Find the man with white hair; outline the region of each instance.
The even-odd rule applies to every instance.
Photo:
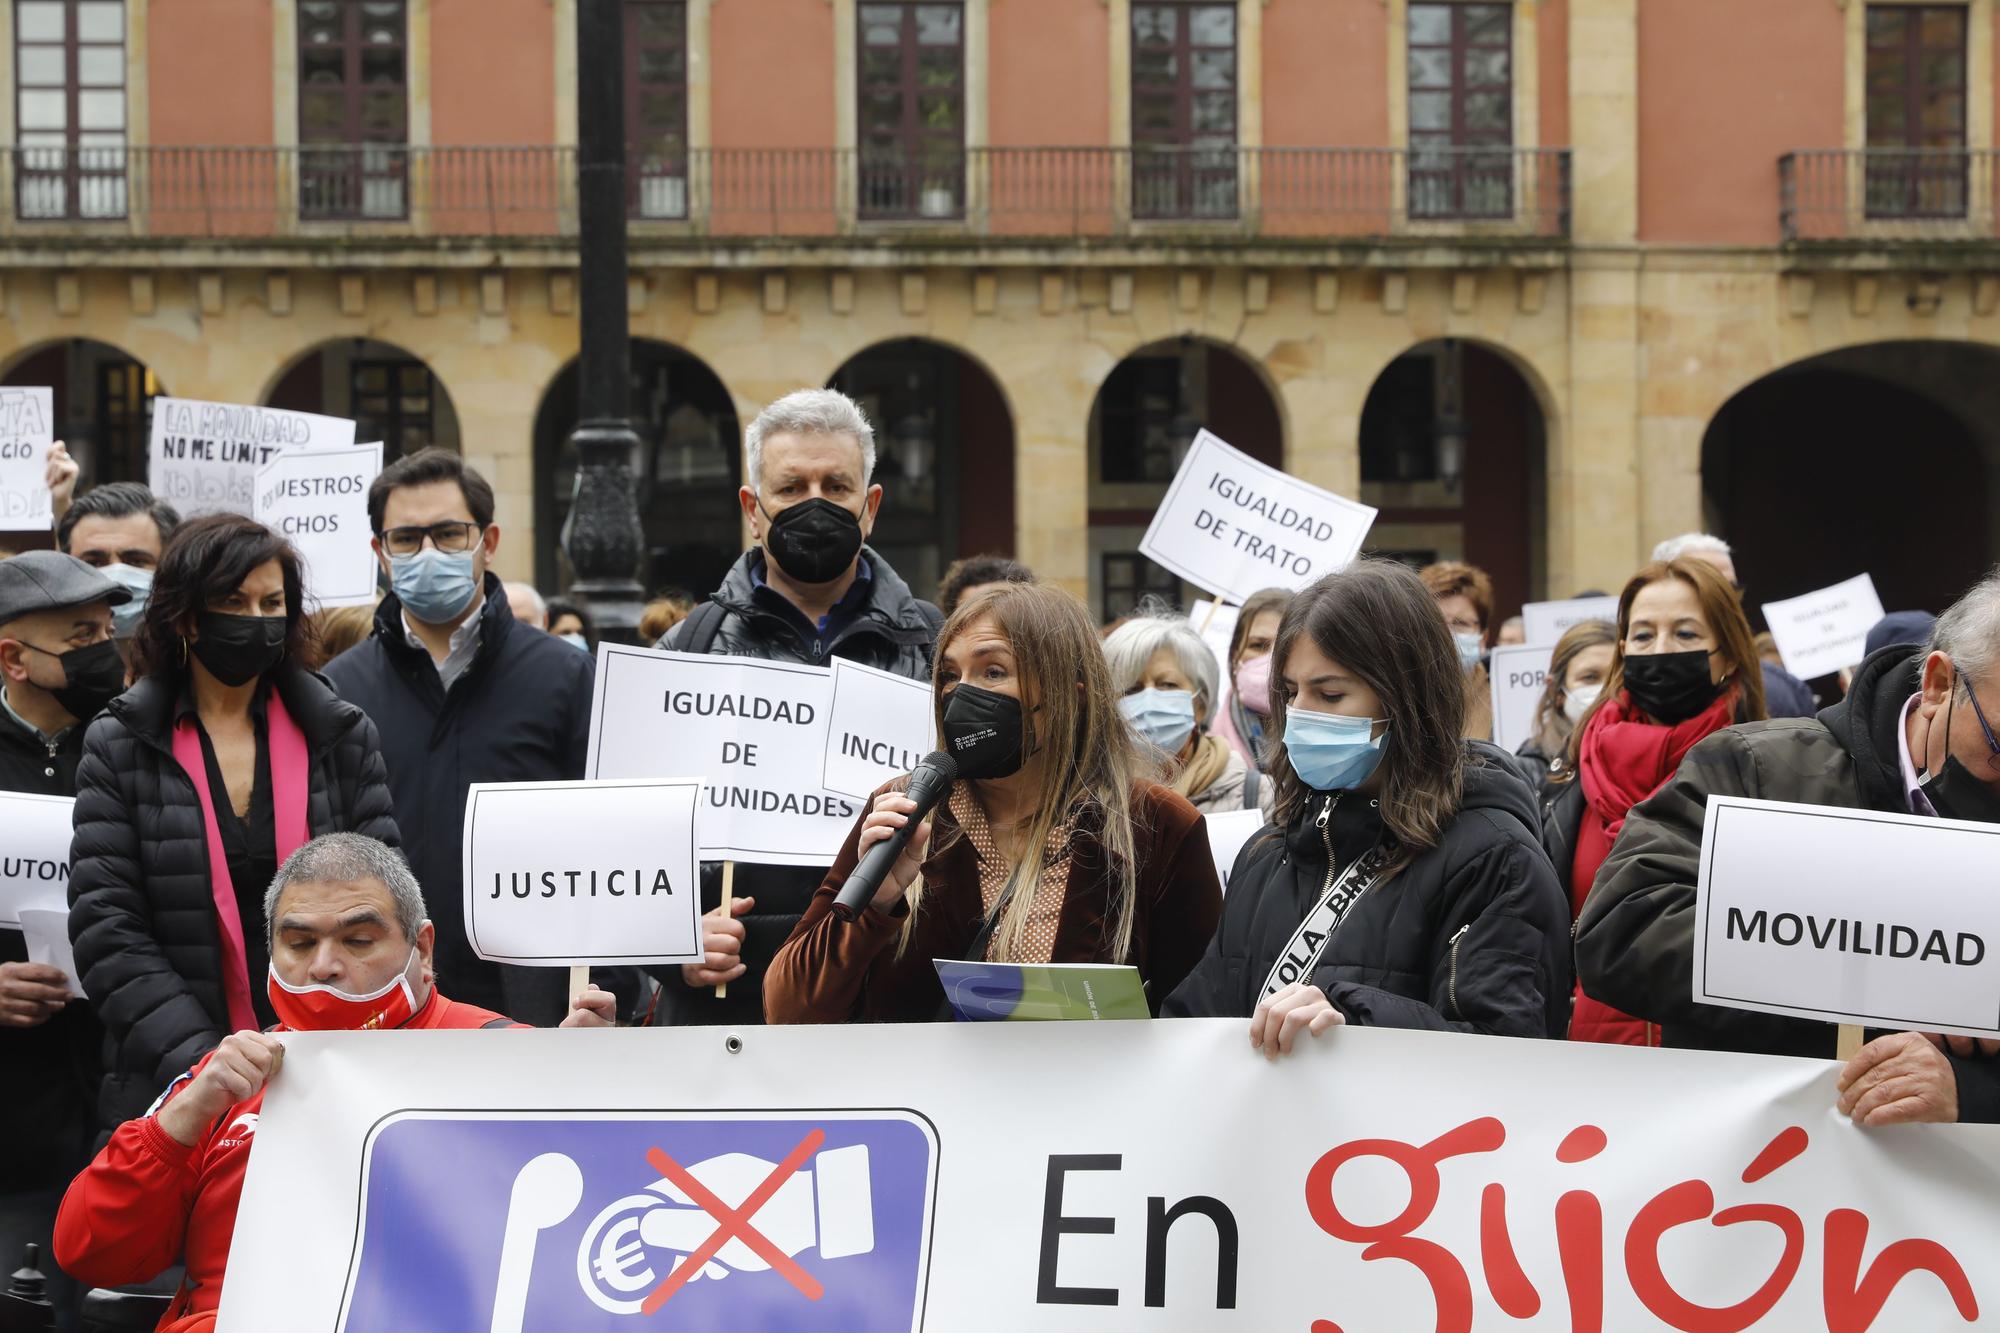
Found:
[[[1701,560],[1717,569],[1737,591],[1740,600],[1744,591],[1735,566],[1732,547],[1721,538],[1701,532],[1692,532],[1670,538],[1657,544],[1652,554],[1653,561],[1663,563],[1682,558]],[[1818,710],[1814,695],[1805,683],[1783,667],[1765,661],[1762,666],[1765,689],[1767,715],[1772,718],[1813,717]]]
[[[856,402],[834,389],[803,389],[774,401],[757,416],[746,433],[746,479],[738,501],[757,541],[733,566],[718,589],[658,643],[664,649],[823,665],[836,656],[926,682],[941,613],[918,598],[882,557],[867,546],[884,494],[872,480],[876,455],[873,429]],[[823,869],[739,867],[733,916],[721,915],[719,866],[704,866],[705,961],[682,969],[683,986],[665,987],[666,1022],[738,1023],[762,1021],[762,974],[821,883]],[[694,991],[721,983],[730,986],[725,1000]]]
[[[1726,795],[1899,814],[2000,823],[2000,670],[2000,570],[1970,590],[1938,620],[1926,650],[1888,645],[1863,662],[1845,699],[1815,719],[1786,719],[1728,727],[1694,747],[1665,787],[1633,810],[1599,873],[1577,923],[1575,955],[1578,974],[1588,995],[1662,1027],[1665,1045],[1827,1058],[1836,1052],[1836,1028],[1831,1024],[1697,1004],[1692,997],[1695,899],[1708,797]],[[1904,1032],[1878,1037],[1848,1064],[1841,1081],[1841,1110],[1859,1123],[1875,1125],[1923,1121],[2000,1121],[2000,1043]]]
[[[546,631],[549,627],[546,601],[532,584],[521,581],[508,581],[503,586],[515,621]]]
[[[236,1215],[265,1087],[281,1070],[285,1047],[273,1033],[242,1031],[233,1034],[173,1083],[145,1115],[124,1123],[67,1191],[55,1228],[55,1257],[65,1272],[96,1287],[146,1282],[180,1261],[186,1273],[162,1328],[202,1330],[219,1306]],[[337,833],[315,838],[290,854],[264,895],[270,965],[266,987],[281,1024],[272,1031],[492,1029],[522,1026],[501,1015],[447,999],[436,990],[433,966],[434,931],[417,881],[397,851],[363,834]],[[616,1014],[613,996],[592,986],[576,999],[561,1027],[608,1027]]]

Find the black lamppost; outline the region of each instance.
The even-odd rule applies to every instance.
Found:
[[[570,593],[590,606],[599,631],[616,640],[631,641],[645,594],[636,577],[645,547],[631,467],[639,442],[630,422],[630,357],[627,294],[625,139],[622,79],[623,6],[620,0],[577,0],[579,304],[580,308],[579,423],[571,438],[578,455],[575,489],[562,540],[574,575]]]

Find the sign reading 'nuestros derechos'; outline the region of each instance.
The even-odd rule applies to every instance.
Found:
[[[383,463],[383,444],[373,443],[342,448],[278,451],[257,473],[254,517],[288,538],[303,557],[307,602],[316,609],[374,604],[379,564],[369,543],[368,491]]]
[[[1375,509],[1311,485],[1245,455],[1204,429],[1198,434],[1141,543],[1139,552],[1187,581],[1238,605],[1266,587],[1301,588],[1354,560],[1377,514]]]
[[[150,489],[188,516],[224,511],[253,515],[256,474],[278,451],[352,446],[355,439],[354,421],[283,409],[159,397],[154,400],[149,459]]]
[[[1703,1003],[1863,1026],[1976,1035],[2000,1035],[2000,897],[1987,891],[2000,850],[2000,826],[1712,795],[1706,814],[1694,930],[1694,1000]]]
[[[624,781],[475,784],[469,788],[464,829],[464,920],[473,950],[485,960],[529,965],[670,964],[701,960],[698,869],[693,837],[700,781],[685,778]]]
[[[603,643],[599,649],[587,773],[592,779],[695,776],[704,784],[697,827],[701,859],[824,867],[831,863],[859,811],[858,802],[820,789],[827,738],[832,679],[827,669],[728,656],[675,653]]]

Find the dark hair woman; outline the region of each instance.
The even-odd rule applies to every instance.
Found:
[[[1706,560],[1685,557],[1642,567],[1621,592],[1613,656],[1601,696],[1572,734],[1567,752],[1569,771],[1545,816],[1544,840],[1570,899],[1572,915],[1580,914],[1595,878],[1632,809],[1672,778],[1684,757],[1697,743],[1732,724],[1766,718],[1762,673],[1751,629],[1731,583]],[[1578,986],[1569,1031],[1571,1039],[1623,1044],[1660,1045],[1660,1027],[1628,1016],[1584,994]]]
[[[1289,1050],[1299,1032],[1317,1033],[1340,1023],[1538,1037],[1561,1034],[1570,990],[1569,922],[1553,872],[1541,850],[1534,802],[1501,750],[1461,739],[1466,693],[1461,658],[1428,589],[1407,566],[1364,559],[1298,593],[1283,618],[1275,647],[1274,749],[1267,765],[1277,789],[1273,825],[1238,854],[1218,934],[1194,972],[1166,1003],[1169,1016],[1249,1016],[1252,1046],[1271,1054]]]
[[[1239,610],[1232,634],[1228,660],[1229,688],[1213,724],[1214,732],[1239,753],[1248,768],[1264,769],[1265,741],[1272,710],[1272,652],[1280,622],[1294,595],[1283,589],[1267,589],[1251,595]]]
[[[1013,963],[1107,963],[1136,965],[1155,1005],[1188,974],[1212,934],[1222,897],[1201,817],[1185,799],[1157,783],[1118,702],[1088,613],[1073,596],[1049,585],[1004,583],[968,598],[940,630],[933,677],[939,732],[960,762],[960,777],[927,825],[919,827],[869,906],[845,926],[831,916],[832,900],[865,849],[905,824],[915,809],[900,778],[877,792],[764,981],[765,1010],[770,1022],[922,1021],[941,1016],[945,999],[932,959],[970,958]]]
[[[167,1084],[233,1031],[271,1025],[263,894],[285,856],[315,835],[348,830],[398,844],[376,728],[305,667],[308,631],[298,555],[283,538],[250,518],[220,513],[183,524],[163,552],[137,641],[141,678],[89,729],[79,770],[73,849],[71,931],[85,987],[107,1030],[106,1081],[98,1111],[108,1127],[140,1114]]]
[[[1601,697],[1617,639],[1617,628],[1608,621],[1590,620],[1573,625],[1556,643],[1542,696],[1537,701],[1532,720],[1532,735],[1515,750],[1517,766],[1542,799],[1549,799],[1569,771],[1568,744],[1576,726]]]

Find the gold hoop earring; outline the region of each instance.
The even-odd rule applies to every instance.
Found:
[[[181,635],[180,640],[182,651],[182,665],[184,669],[189,666],[189,642],[185,635]]]

